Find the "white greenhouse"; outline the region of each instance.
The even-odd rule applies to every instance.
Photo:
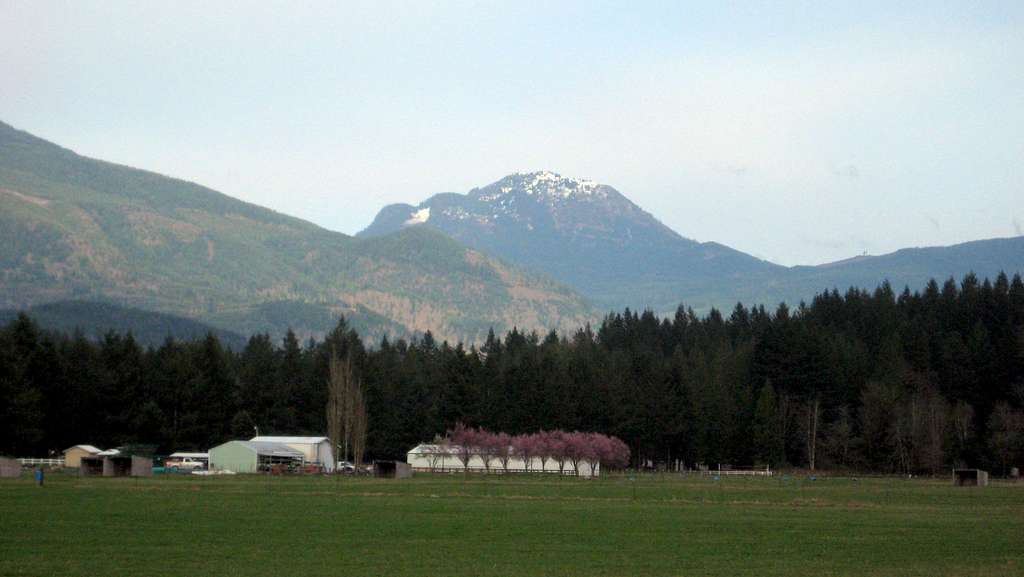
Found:
[[[543,462],[539,457],[531,458],[528,464],[523,458],[516,456],[508,458],[507,466],[495,455],[483,455],[477,450],[472,450],[466,467],[460,457],[461,448],[456,445],[420,444],[407,453],[407,462],[415,471],[432,472],[462,472],[468,470],[472,472],[509,473],[549,473],[583,477],[599,476],[600,472],[600,463],[591,463],[583,459],[578,462],[578,474],[571,461],[565,460],[561,465],[552,457]]]

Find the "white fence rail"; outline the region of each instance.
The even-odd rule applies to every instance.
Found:
[[[19,458],[18,460],[22,466],[38,466],[59,467],[63,467],[65,462],[64,459],[53,459],[31,458]]]
[[[705,467],[701,467],[699,471],[701,475],[708,476],[773,476],[773,472],[769,467],[761,468],[724,468],[720,465],[718,469],[712,469]]]

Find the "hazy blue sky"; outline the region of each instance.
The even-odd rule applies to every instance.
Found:
[[[1024,218],[1024,3],[809,2],[796,4],[534,2],[380,2],[329,4],[290,2],[0,2],[0,119],[87,155],[170,174],[351,234],[367,225],[383,204],[418,201],[437,191],[465,192],[516,171],[545,169],[611,184],[685,237],[721,242],[782,264],[819,263],[858,254],[1019,234]]]

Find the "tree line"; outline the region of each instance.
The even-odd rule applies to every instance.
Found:
[[[433,444],[418,446],[431,471],[436,470],[448,456],[456,458],[464,471],[470,471],[472,458],[477,458],[487,473],[496,470],[508,473],[513,462],[526,472],[548,472],[548,461],[556,466],[559,474],[571,471],[578,477],[585,468],[593,476],[598,467],[613,468],[623,468],[629,464],[630,450],[621,439],[595,432],[542,431],[512,435],[503,432],[495,433],[482,428],[467,427],[459,422],[445,437],[437,437]]]
[[[366,458],[400,458],[411,448],[461,423],[515,435],[545,430],[594,431],[619,437],[630,446],[633,464],[688,463],[844,468],[884,472],[938,472],[954,465],[982,466],[1001,472],[1024,461],[1024,282],[1001,273],[993,282],[968,275],[960,281],[930,282],[922,291],[897,293],[886,283],[873,290],[826,291],[794,308],[737,305],[727,316],[716,309],[702,316],[682,306],[670,317],[628,310],[607,315],[597,328],[583,327],[571,335],[524,333],[515,329],[500,337],[491,332],[479,347],[437,341],[430,335],[366,345],[343,319],[323,340],[301,343],[291,331],[278,344],[265,334],[253,335],[241,351],[227,350],[215,336],[142,348],[130,334],[109,333],[93,342],[80,333],[47,333],[24,314],[0,329],[0,454],[41,455],[83,442],[105,447],[137,443],[155,444],[160,451],[203,450],[232,438],[249,438],[256,426],[264,434],[325,434],[332,353],[350,365],[365,411]]]

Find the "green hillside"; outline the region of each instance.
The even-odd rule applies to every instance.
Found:
[[[102,338],[108,331],[123,335],[130,333],[141,346],[160,346],[169,336],[179,340],[199,340],[209,333],[215,334],[225,346],[237,351],[243,350],[248,338],[237,333],[215,328],[197,321],[173,315],[120,306],[113,303],[80,301],[62,301],[36,306],[24,311],[0,310],[0,324],[11,322],[21,312],[25,312],[44,329],[64,333],[71,333],[78,330],[88,338],[95,339]]]
[[[562,286],[469,249],[431,230],[409,230],[380,238],[355,239],[273,211],[232,198],[196,184],[84,157],[0,122],[0,308],[19,308],[61,300],[102,300],[203,320],[219,327],[245,333],[262,330],[280,333],[291,325],[302,337],[323,335],[340,313],[355,317],[367,334],[430,331],[443,338],[477,340],[492,326],[499,331],[515,325],[535,329],[576,327],[592,316],[582,298]]]

